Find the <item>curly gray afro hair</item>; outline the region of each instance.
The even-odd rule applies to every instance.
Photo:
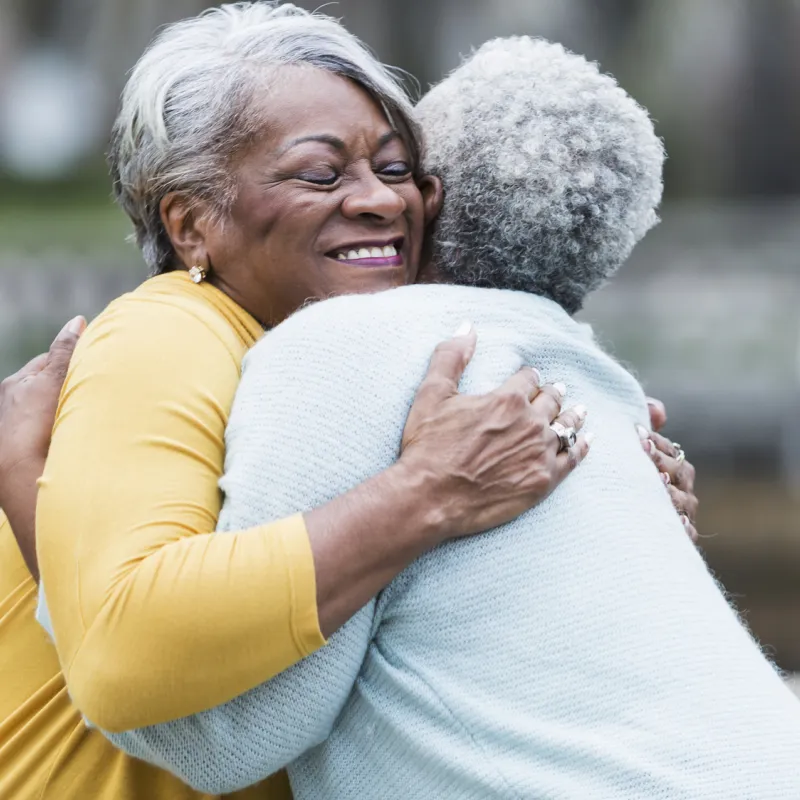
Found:
[[[655,210],[661,201],[664,150],[647,112],[595,64],[552,43],[526,36],[491,40],[422,99],[416,110],[427,140],[423,167],[444,181],[445,202],[433,236],[433,259],[442,278],[451,283],[519,290],[549,297],[572,314],[581,308],[586,295],[610,277],[628,257],[636,243],[659,221]]]

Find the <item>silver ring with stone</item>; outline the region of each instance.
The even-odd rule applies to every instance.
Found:
[[[559,453],[568,450],[576,444],[577,438],[577,434],[574,427],[566,427],[559,422],[555,422],[550,425],[550,429],[555,433],[559,441]]]

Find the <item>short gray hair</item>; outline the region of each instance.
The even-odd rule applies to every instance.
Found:
[[[587,293],[600,285],[618,269],[644,234],[659,221],[655,210],[661,201],[664,148],[646,111],[594,64],[554,43],[526,37],[491,40],[421,100],[416,110],[427,142],[422,168],[444,180],[445,202],[434,233],[434,261],[443,277],[453,283],[520,290],[549,297],[571,313],[580,309]]]
[[[175,269],[175,253],[160,218],[159,203],[169,191],[182,191],[192,198],[209,202],[221,221],[237,194],[231,163],[233,156],[249,143],[264,121],[263,112],[252,100],[271,70],[289,65],[307,65],[353,80],[372,96],[409,147],[415,165],[418,161],[420,142],[413,107],[396,74],[382,63],[335,19],[294,6],[271,2],[233,3],[163,28],[135,66],[124,90],[112,137],[109,159],[115,197],[134,223],[135,238],[153,274]]]

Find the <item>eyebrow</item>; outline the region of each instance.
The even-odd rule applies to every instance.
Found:
[[[279,150],[276,155],[278,156],[282,155],[291,149],[301,144],[308,142],[320,142],[328,145],[339,151],[345,151],[346,145],[342,140],[335,136],[327,134],[318,134],[299,137],[292,140]],[[396,131],[389,131],[381,136],[378,141],[378,145],[379,149],[396,139],[401,139],[400,134]]]

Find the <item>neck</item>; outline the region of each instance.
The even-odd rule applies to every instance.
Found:
[[[447,283],[446,279],[442,276],[434,262],[429,258],[424,258],[417,276],[416,284],[434,284]]]

